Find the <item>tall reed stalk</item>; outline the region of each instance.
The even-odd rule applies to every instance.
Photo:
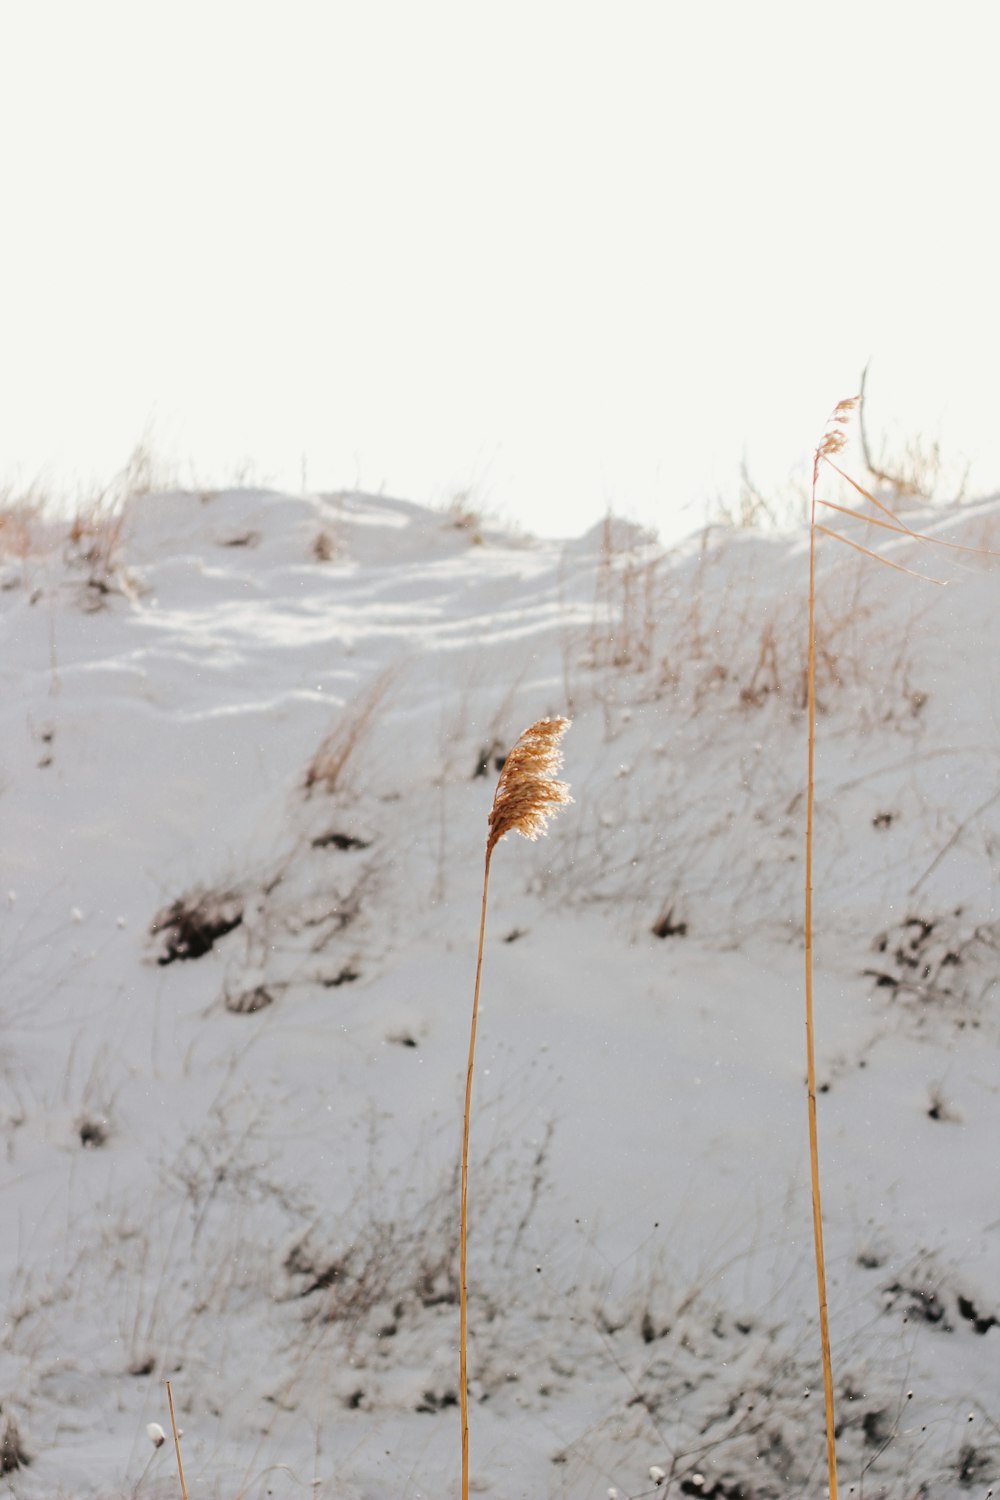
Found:
[[[828,428],[814,455],[811,492],[809,549],[807,691],[808,742],[804,936],[808,1114],[812,1210],[822,1358],[828,1471],[830,1500],[837,1500],[834,1390],[830,1344],[821,1202],[816,1099],[813,1000],[813,856],[816,689],[815,567],[817,535],[822,534],[842,542],[876,562],[938,586],[942,582],[878,554],[857,541],[823,525],[817,519],[817,506],[895,533],[905,539],[933,543],[953,550],[985,553],[985,549],[971,548],[911,530],[899,517],[834,462],[846,444],[846,427],[860,398],[854,397],[841,401],[834,410]],[[829,466],[863,499],[871,504],[875,512],[866,512],[817,497],[817,488],[822,467]]]
[[[469,1500],[469,1437],[467,1339],[468,1316],[467,1299],[468,1169],[473,1075],[491,859],[497,843],[513,830],[532,840],[545,833],[548,820],[562,806],[572,801],[566,784],[554,778],[562,763],[560,743],[570,723],[565,717],[538,721],[523,732],[507,757],[495,791],[488,822],[480,924],[466,1082],[461,1167],[460,1232],[460,1398],[462,1470],[462,1500]]]
[[[815,727],[815,577],[817,484],[822,459],[840,451],[845,442],[844,427],[854,403],[851,399],[838,405],[826,434],[815,452],[812,477],[809,548],[807,688],[808,739],[804,933],[805,961],[805,1006],[808,1112],[812,1211],[822,1359],[830,1500],[837,1500],[837,1483],[834,1394],[829,1330],[818,1150],[813,999],[813,925],[812,912]]]

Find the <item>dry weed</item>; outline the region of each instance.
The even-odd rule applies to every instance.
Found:
[[[650,537],[608,512],[602,524],[600,553],[595,584],[588,655],[592,668],[614,667],[644,671],[652,660],[659,621],[657,571],[663,554],[649,554]]]
[[[451,526],[456,529],[466,533],[473,545],[481,545],[483,541],[483,512],[475,505],[471,489],[466,489],[456,493],[446,507],[446,515]]]
[[[914,531],[882,501],[858,483],[837,462],[845,448],[847,425],[862,402],[861,395],[840,401],[814,454],[810,509],[807,638],[807,775],[804,934],[808,1117],[814,1241],[823,1369],[830,1500],[837,1498],[836,1429],[826,1287],[817,1131],[813,985],[813,866],[817,640],[816,635],[816,555],[818,535],[824,535],[893,570],[939,586],[941,582],[873,550],[855,538],[820,523],[817,508],[891,532],[905,540],[930,543],[966,553],[979,550]],[[871,504],[870,512],[822,498],[817,493],[821,473],[832,469],[861,500]],[[882,480],[889,476],[874,469],[862,428],[862,443],[867,465]],[[900,494],[916,492],[897,483]]]
[[[859,437],[865,466],[873,481],[887,487],[897,503],[916,499],[941,500],[957,505],[964,501],[971,466],[967,464],[960,475],[955,474],[944,458],[938,439],[927,440],[919,436],[908,437],[894,454],[889,452],[887,439],[883,437],[879,454],[875,456],[869,440],[866,424],[866,392],[869,367],[866,363],[862,373],[857,401]]]
[[[461,1166],[460,1222],[460,1398],[462,1458],[462,1500],[469,1500],[469,1448],[467,1331],[468,1166],[473,1075],[491,859],[497,844],[513,831],[532,841],[545,832],[550,818],[571,800],[567,784],[555,779],[562,762],[561,741],[570,724],[566,718],[542,719],[524,731],[508,754],[496,788],[488,820],[481,913],[465,1093]]]
[[[813,989],[812,867],[813,845],[816,688],[815,570],[817,526],[816,518],[817,488],[821,464],[839,454],[845,445],[845,428],[858,398],[840,401],[814,456],[809,538],[807,665],[807,789],[804,934],[805,950],[805,1001],[808,1119],[812,1211],[823,1375],[829,1491],[830,1500],[837,1500],[836,1426],[825,1267],[818,1146]]]
[[[57,521],[52,496],[40,481],[36,480],[22,490],[10,484],[0,486],[0,557],[25,564],[32,560],[44,559],[57,549],[62,533]]]
[[[314,560],[321,563],[332,561],[336,555],[338,549],[336,540],[328,528],[323,527],[316,534],[312,543],[311,550]]]
[[[318,788],[331,797],[342,787],[347,768],[373,728],[378,712],[395,677],[395,669],[389,668],[378,675],[366,690],[343,708],[337,723],[321,742],[307,768],[303,787],[308,795]]]
[[[83,592],[83,603],[86,610],[95,611],[104,607],[108,596],[117,593],[134,598],[134,586],[122,560],[122,537],[125,515],[121,505],[102,494],[78,508],[66,536],[65,557],[69,567],[82,569],[86,575]]]

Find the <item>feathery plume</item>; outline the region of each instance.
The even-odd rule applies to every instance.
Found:
[[[846,443],[846,428],[851,416],[859,401],[858,395],[839,401],[832,413],[825,433],[816,451],[815,459],[818,466],[820,459],[829,458],[842,451]]]
[[[562,765],[561,739],[571,723],[567,718],[543,718],[524,731],[508,755],[498,782],[489,818],[488,854],[512,830],[531,840],[546,832],[548,821],[560,807],[572,802],[567,784],[554,778]]]

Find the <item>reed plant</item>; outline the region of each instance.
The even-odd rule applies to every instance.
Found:
[[[812,886],[816,692],[815,570],[817,531],[817,489],[821,464],[842,449],[846,440],[844,430],[854,403],[854,398],[838,404],[824,438],[815,450],[812,475],[809,545],[807,685],[807,799],[804,931],[805,961],[805,1003],[808,1115],[812,1210],[823,1376],[830,1500],[837,1500],[837,1484],[834,1395],[829,1330],[818,1148],[814,1028]]]
[[[824,1253],[817,1124],[813,980],[813,866],[816,697],[816,554],[818,537],[824,536],[843,543],[875,562],[936,586],[944,586],[944,582],[880,554],[855,539],[818,521],[818,511],[829,512],[894,533],[905,541],[926,543],[956,551],[994,556],[985,549],[952,542],[911,529],[888,506],[860,484],[836,462],[846,444],[848,425],[861,399],[857,396],[840,401],[834,410],[825,433],[813,456],[809,537],[807,685],[807,792],[804,930],[808,1118],[813,1228],[823,1375],[828,1475],[830,1500],[837,1500],[836,1423]],[[871,510],[822,498],[817,493],[821,475],[826,468],[837,474]]]
[[[572,801],[567,784],[556,778],[562,763],[561,741],[570,724],[566,718],[546,718],[535,723],[523,732],[507,756],[497,784],[488,819],[481,911],[466,1081],[461,1164],[460,1211],[460,1402],[462,1469],[462,1500],[469,1500],[469,1476],[467,1248],[468,1232],[468,1168],[473,1077],[491,859],[497,844],[511,831],[531,840],[546,832],[549,819],[563,806]]]

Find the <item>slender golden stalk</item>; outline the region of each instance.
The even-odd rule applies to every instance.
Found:
[[[808,722],[807,789],[804,934],[805,938],[805,993],[808,1114],[812,1208],[822,1359],[830,1500],[837,1500],[834,1392],[830,1346],[819,1170],[813,1007],[813,938],[812,905],[814,779],[815,740],[815,596],[816,488],[823,447],[821,443],[814,456],[810,526],[808,608],[807,708]],[[843,441],[842,434],[833,432],[823,442]]]
[[[856,397],[839,402],[823,439],[815,451],[811,490],[808,614],[808,756],[805,897],[805,984],[808,1109],[813,1223],[822,1352],[830,1500],[837,1500],[834,1396],[829,1332],[820,1190],[815,1075],[813,1006],[813,937],[812,908],[815,717],[815,553],[817,533],[821,533],[894,570],[942,587],[943,581],[918,572],[882,555],[817,521],[817,506],[889,531],[911,541],[992,557],[998,555],[988,549],[964,545],[912,530],[893,511],[834,462],[846,443],[844,428],[860,398]],[[879,514],[863,512],[816,496],[819,476],[822,465],[828,466]],[[869,464],[876,478],[886,478]]]
[[[497,786],[489,815],[478,948],[466,1081],[461,1168],[460,1225],[460,1396],[462,1467],[462,1500],[469,1500],[469,1438],[467,1340],[468,1314],[467,1305],[468,1169],[473,1075],[491,859],[497,843],[513,830],[532,840],[545,833],[548,820],[563,805],[571,801],[567,786],[554,778],[562,762],[560,743],[570,721],[559,718],[538,721],[522,734],[507,757]]]
[[[807,710],[808,730],[804,938],[808,1119],[811,1179],[811,1195],[823,1376],[826,1427],[829,1500],[837,1500],[837,1484],[834,1395],[829,1328],[821,1200],[816,1095],[813,990],[813,924],[812,913],[815,734],[815,557],[817,532],[827,530],[816,522],[818,478],[822,462],[830,463],[845,445],[845,427],[858,400],[857,396],[838,402],[825,434],[814,454],[811,492],[808,603]]]
[[[468,1390],[467,1367],[467,1230],[468,1166],[473,1074],[486,917],[489,873],[492,850],[488,848],[485,863],[482,904],[466,1084],[461,1171],[460,1237],[460,1395],[462,1446],[462,1500],[468,1500],[469,1462]]]
[[[181,1457],[179,1435],[175,1418],[170,1381],[168,1380],[166,1384],[171,1421],[172,1426],[182,1499],[188,1500]]]

